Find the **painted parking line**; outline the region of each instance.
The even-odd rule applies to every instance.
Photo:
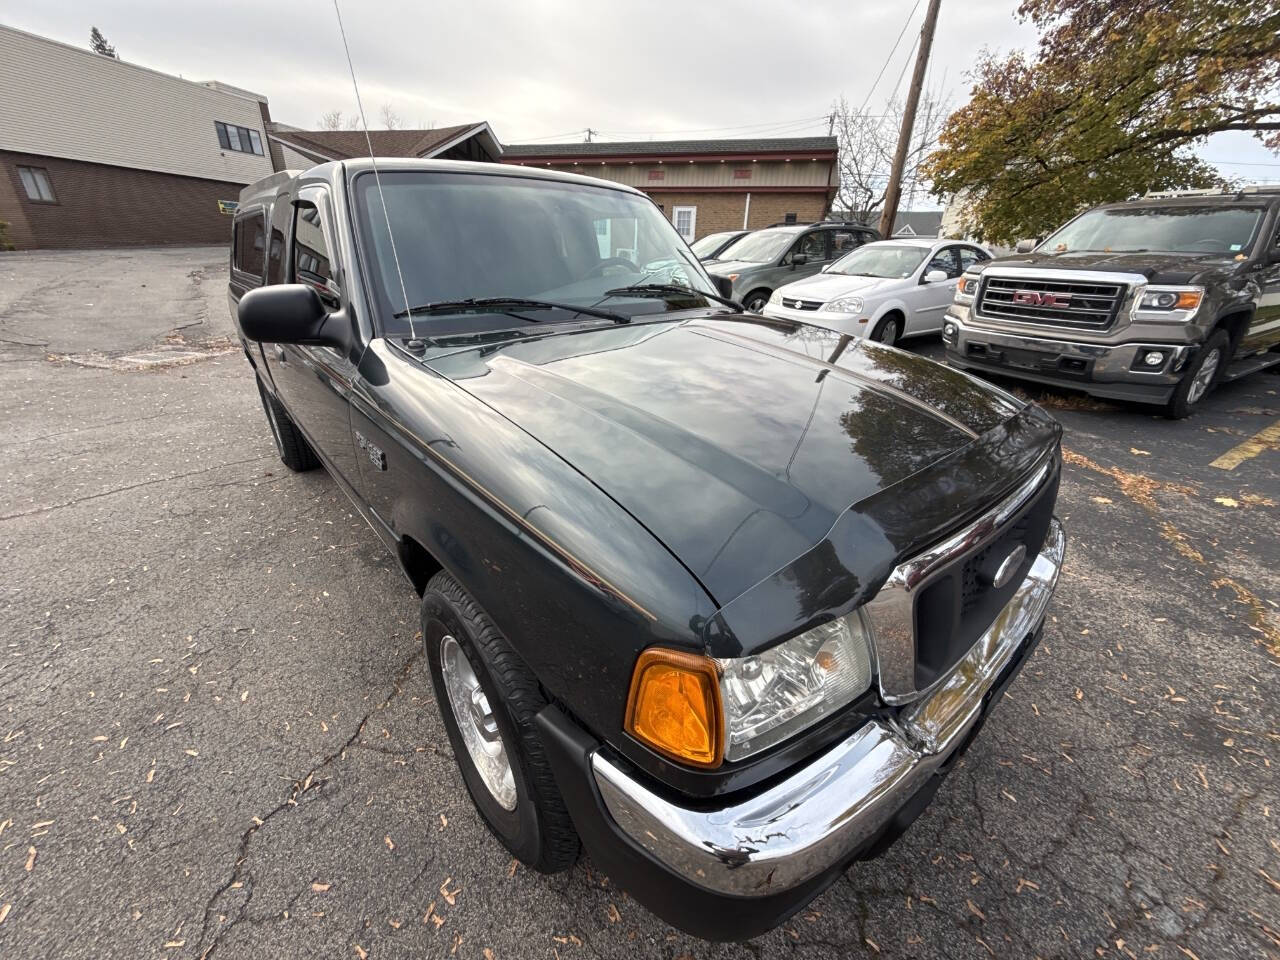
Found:
[[[1277,421],[1212,461],[1210,466],[1225,470],[1233,470],[1241,463],[1253,458],[1269,448],[1280,449],[1280,421]]]

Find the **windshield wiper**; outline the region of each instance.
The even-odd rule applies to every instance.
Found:
[[[491,297],[487,298],[470,298],[452,301],[438,301],[395,312],[393,316],[399,318],[412,315],[477,310],[489,310],[510,315],[514,310],[555,309],[610,320],[616,323],[629,323],[631,318],[619,313],[590,307],[517,297]],[[543,322],[530,317],[519,317],[532,322]]]
[[[716,301],[735,308],[736,312],[744,312],[744,306],[733,299],[676,284],[638,284],[609,290],[605,292],[604,297],[625,296],[635,296],[639,297],[654,296],[693,295]]]

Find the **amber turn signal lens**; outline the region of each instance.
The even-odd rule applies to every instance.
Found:
[[[723,740],[723,719],[718,678],[714,662],[706,657],[677,651],[655,648],[642,652],[633,673],[626,714],[625,728],[627,732],[655,750],[680,762],[701,767],[717,767],[722,762]]]
[[[1190,310],[1198,307],[1202,298],[1202,293],[1198,291],[1186,291],[1179,293],[1175,308],[1182,310]]]

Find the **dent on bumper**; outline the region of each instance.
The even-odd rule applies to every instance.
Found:
[[[796,886],[846,858],[877,833],[947,760],[981,716],[985,696],[1044,617],[1065,556],[1065,536],[1055,517],[1043,549],[1018,590],[977,644],[937,689],[893,720],[871,720],[845,741],[755,798],[715,810],[689,810],[667,800],[628,776],[598,749],[591,756],[592,772],[607,811],[621,829],[668,868],[696,885],[716,893],[750,897],[776,893]]]

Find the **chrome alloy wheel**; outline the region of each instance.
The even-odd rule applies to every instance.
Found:
[[[445,687],[454,717],[471,760],[490,794],[504,810],[513,811],[518,803],[513,771],[496,719],[485,694],[466,655],[454,637],[447,634],[441,639],[441,667]]]
[[[1206,356],[1194,378],[1189,389],[1187,399],[1189,403],[1193,404],[1199,401],[1208,390],[1216,374],[1221,358],[1221,350],[1215,346]]]

